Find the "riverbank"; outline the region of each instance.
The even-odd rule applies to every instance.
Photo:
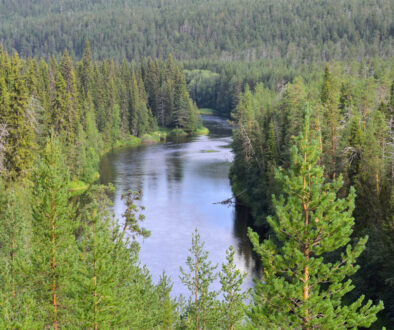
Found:
[[[217,112],[213,109],[209,108],[201,108],[200,110],[199,108],[199,113],[203,115],[215,115],[216,113]]]
[[[179,137],[209,135],[209,129],[205,127],[201,127],[190,133],[178,128],[171,129],[167,128],[160,128],[159,130],[149,133],[145,134],[141,137],[138,137],[131,135],[126,139],[122,140],[118,140],[113,146],[105,149],[100,155],[100,159],[106,154],[113,151],[125,148],[134,148],[139,146],[144,145],[154,144],[166,141],[168,139]],[[72,197],[80,196],[89,189],[89,187],[100,179],[100,175],[98,171],[93,176],[89,183],[79,179],[72,180],[69,185],[69,190]]]

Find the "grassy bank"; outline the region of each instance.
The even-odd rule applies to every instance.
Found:
[[[208,135],[209,133],[209,129],[205,127],[204,127],[197,129],[194,133],[193,135]]]
[[[137,147],[146,144],[153,144],[162,142],[167,140],[167,138],[176,137],[183,137],[191,135],[193,136],[200,135],[206,135],[210,132],[207,128],[203,127],[198,129],[191,133],[188,133],[183,130],[178,128],[174,129],[165,128],[161,128],[158,130],[148,134],[144,134],[142,137],[138,137],[131,135],[125,140],[119,140],[110,147],[105,149],[101,156],[105,155],[104,154],[117,149],[126,148]],[[82,180],[78,179],[72,180],[69,185],[69,189],[72,197],[78,196],[84,193],[88,189],[90,185],[98,180],[100,176],[97,171],[92,178],[91,182],[86,182]]]
[[[200,114],[209,115],[215,115],[215,111],[213,109],[207,108],[200,108],[199,111]]]

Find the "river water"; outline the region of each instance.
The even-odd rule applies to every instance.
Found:
[[[122,193],[132,190],[140,190],[144,193],[141,202],[146,208],[144,212],[146,219],[142,226],[152,231],[150,237],[141,241],[140,261],[150,270],[153,279],[156,283],[164,270],[174,283],[172,293],[175,297],[180,294],[189,295],[179,278],[179,267],[187,268],[185,262],[188,255],[193,233],[196,227],[209,253],[209,259],[221,269],[221,263],[225,261],[225,251],[232,244],[236,251],[236,262],[240,270],[249,273],[243,287],[251,287],[257,272],[257,267],[246,235],[248,211],[230,204],[225,205],[219,203],[232,197],[232,193],[228,177],[230,167],[233,156],[230,146],[231,140],[231,126],[223,119],[212,116],[203,116],[204,125],[210,130],[210,135],[182,139],[158,144],[118,150],[106,155],[101,162],[101,178],[103,184],[112,183],[116,189],[113,197],[113,211],[119,220],[126,209],[121,197]],[[212,289],[219,289],[220,285],[218,281],[213,284]]]

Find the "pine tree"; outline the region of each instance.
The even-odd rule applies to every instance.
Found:
[[[325,183],[323,168],[317,164],[320,153],[316,140],[312,139],[309,129],[309,114],[307,114],[303,130],[291,152],[291,165],[288,171],[276,170],[276,178],[281,185],[283,194],[279,199],[273,198],[276,216],[267,219],[280,245],[275,244],[270,238],[260,245],[258,235],[250,230],[249,235],[255,250],[261,257],[264,271],[262,279],[255,282],[254,304],[249,312],[250,324],[255,327],[280,328],[297,328],[310,329],[315,327],[340,328],[369,327],[376,319],[376,315],[383,307],[382,302],[372,307],[372,302],[362,305],[364,297],[362,296],[353,303],[343,304],[342,297],[354,288],[349,279],[344,282],[345,278],[354,274],[358,268],[355,264],[356,259],[364,249],[367,237],[360,239],[353,248],[349,243],[354,223],[353,214],[355,193],[353,188],[345,199],[338,198],[337,194],[342,185],[340,176],[331,183]],[[344,248],[339,260],[333,263],[326,261],[327,254],[342,248]]]
[[[35,274],[30,281],[31,288],[34,293],[35,299],[40,308],[36,318],[44,320],[45,324],[56,329],[65,325],[71,326],[73,305],[72,296],[73,268],[76,263],[76,244],[74,233],[78,225],[73,207],[69,201],[70,195],[68,190],[69,174],[61,158],[58,142],[51,139],[45,147],[33,175],[33,196],[32,205],[33,211],[32,234],[32,263],[30,272]]]
[[[26,271],[29,257],[29,251],[27,251],[28,233],[27,229],[29,217],[25,212],[29,205],[23,206],[29,197],[23,199],[23,196],[29,196],[28,189],[20,189],[16,192],[15,188],[9,188],[5,193],[7,194],[5,205],[1,205],[1,210],[5,210],[0,216],[0,239],[1,243],[0,250],[0,328],[5,329],[28,328],[41,328],[43,324],[42,320],[34,318],[34,312],[37,307],[33,301],[31,292],[28,287],[30,273]],[[1,191],[4,187],[0,186]]]
[[[161,276],[156,290],[157,290],[158,295],[157,299],[158,303],[157,310],[159,315],[156,327],[159,326],[163,329],[172,329],[174,324],[177,317],[175,311],[176,303],[170,296],[171,291],[172,289],[172,285],[168,276],[164,272]]]
[[[223,294],[223,300],[221,303],[221,327],[232,330],[241,327],[245,314],[246,308],[244,302],[248,296],[248,292],[243,292],[241,287],[247,274],[240,272],[236,267],[234,260],[234,256],[235,252],[233,247],[231,246],[226,252],[226,263],[222,263],[222,270],[219,275],[221,286],[221,291]]]
[[[109,218],[104,216],[97,204],[89,205],[84,213],[83,231],[79,245],[81,250],[77,280],[78,292],[78,299],[77,318],[80,322],[79,326],[83,328],[97,329],[100,328],[108,328],[111,324],[116,325],[120,318],[115,317],[117,310],[125,308],[123,300],[122,302],[116,294],[119,276],[119,269],[127,266],[119,263],[118,259],[114,258],[114,251],[117,242],[113,240],[113,236],[111,230],[111,223]]]
[[[187,257],[186,263],[188,267],[188,271],[183,270],[180,266],[181,275],[180,278],[182,282],[188,289],[191,295],[188,302],[187,319],[188,328],[203,329],[209,329],[217,327],[218,315],[218,305],[216,299],[218,292],[209,290],[209,287],[217,277],[217,274],[213,272],[216,270],[217,266],[212,266],[211,261],[208,261],[208,252],[204,250],[204,243],[200,243],[200,236],[196,228],[192,238],[192,245],[189,250],[191,255]]]

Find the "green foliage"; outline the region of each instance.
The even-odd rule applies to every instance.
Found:
[[[338,192],[343,184],[341,178],[337,179],[330,183],[325,183],[323,168],[318,163],[320,154],[318,141],[311,136],[309,118],[307,114],[302,134],[296,139],[296,144],[292,147],[290,168],[286,171],[277,170],[275,178],[280,184],[282,195],[273,199],[276,216],[267,219],[280,245],[275,244],[273,240],[266,240],[260,245],[257,233],[249,232],[250,238],[263,263],[264,274],[261,280],[256,282],[253,307],[249,314],[251,325],[255,327],[286,327],[307,329],[315,327],[342,328],[369,327],[376,319],[376,313],[383,309],[382,302],[372,307],[372,300],[363,306],[364,295],[349,305],[344,304],[342,300],[345,295],[354,288],[349,279],[345,280],[359,269],[355,264],[356,259],[365,248],[367,237],[362,238],[352,247],[349,243],[354,220],[351,214],[354,208],[355,193],[353,188],[347,197],[342,199],[338,198]],[[343,247],[344,249],[338,261],[331,263],[326,260],[327,254]]]
[[[305,0],[272,2],[268,0],[247,0],[242,2],[231,0],[184,1],[170,0],[161,1],[155,0],[126,2],[122,0],[103,2],[90,0],[83,2],[73,0],[59,3],[46,0],[34,1],[20,0],[0,3],[0,11],[3,15],[0,26],[0,37],[9,51],[15,49],[24,56],[48,56],[53,53],[60,56],[67,47],[74,57],[81,58],[85,48],[85,40],[89,38],[95,58],[138,59],[142,56],[165,57],[172,53],[175,58],[184,60],[206,58],[228,61],[241,60],[248,62],[260,59],[284,58],[293,64],[313,61],[349,58],[362,58],[368,56],[392,56],[392,31],[391,20],[393,9],[389,0],[379,1],[320,1]]]
[[[285,266],[294,265],[287,273],[310,265],[310,282],[325,274],[333,281],[311,288],[307,303],[291,283],[298,278],[282,272],[286,279],[267,277],[267,283],[256,285],[256,291],[273,297],[283,309],[267,306],[263,295],[255,296],[255,302],[264,303],[264,318],[257,304],[252,312],[251,323],[272,317],[276,327],[285,314],[297,324],[305,321],[305,310],[310,311],[310,324],[319,323],[335,313],[354,317],[346,326],[371,323],[379,306],[362,305],[358,296],[363,293],[374,300],[384,299],[386,321],[393,318],[393,192],[393,131],[394,88],[392,62],[391,7],[389,1],[278,1],[191,0],[137,1],[66,1],[61,2],[16,0],[1,3],[0,37],[6,49],[44,60],[11,58],[0,45],[0,174],[5,183],[0,192],[0,288],[0,328],[39,328],[57,325],[78,328],[170,328],[179,322],[186,327],[211,328],[241,326],[244,294],[237,291],[243,278],[233,266],[233,252],[228,252],[226,265],[220,274],[224,301],[217,301],[217,293],[209,291],[209,283],[216,277],[196,232],[188,263],[191,273],[184,273],[183,279],[197,298],[190,299],[180,322],[175,312],[176,304],[170,297],[171,286],[165,274],[155,286],[147,270],[138,265],[138,244],[125,238],[149,234],[139,223],[138,194],[126,195],[127,212],[120,229],[96,202],[106,197],[94,193],[97,168],[102,153],[116,147],[138,145],[143,141],[161,141],[170,131],[177,136],[205,133],[196,104],[214,109],[216,114],[233,118],[235,124],[233,148],[236,153],[230,179],[236,197],[251,206],[258,224],[272,227],[280,242],[292,228],[294,238],[303,227],[290,220],[290,215],[301,217],[295,197],[272,202],[271,196],[287,189],[274,180],[275,167],[289,168],[292,161],[290,147],[302,126],[304,106],[313,103],[311,126],[319,132],[317,146],[322,153],[313,161],[318,165],[313,183],[325,189],[310,195],[320,199],[319,210],[328,205],[327,198],[334,197],[328,210],[311,222],[302,237],[312,236],[320,229],[326,234],[335,226],[334,233],[319,243],[326,244],[308,260],[287,245],[297,243],[296,239],[287,240],[275,249],[292,256]],[[351,266],[362,249],[363,239],[352,249],[329,252],[336,247],[346,245],[351,231],[352,184],[357,191],[353,240],[369,235],[366,251],[360,258],[361,271],[353,275],[357,288],[347,294],[347,306],[339,297],[352,288],[340,280],[356,271]],[[287,259],[271,253],[276,247],[267,241],[265,262],[274,261],[266,270],[283,267]],[[266,215],[279,208],[285,209],[283,222],[266,221]],[[339,179],[326,184],[320,166],[326,166],[325,180],[343,175],[345,185],[340,189]],[[295,303],[277,297],[275,293],[297,293]],[[328,227],[321,221],[331,213],[340,214]],[[321,72],[321,62],[345,59],[354,62],[331,63]],[[329,319],[323,326],[330,327],[344,318]],[[69,200],[78,191],[78,210]],[[174,58],[184,61],[187,71],[175,64]],[[336,268],[335,257],[349,260]],[[288,197],[297,186],[289,181]],[[311,319],[320,309],[325,313],[321,318]],[[140,56],[168,58],[165,62]],[[257,237],[252,235],[256,248],[260,249]],[[46,143],[53,134],[57,142]],[[344,219],[343,227],[337,226],[339,219]],[[137,65],[125,60],[139,59]],[[293,164],[293,174],[301,169]],[[194,263],[199,257],[203,264]]]
[[[247,274],[242,274],[236,267],[234,259],[235,252],[233,247],[231,246],[226,252],[226,263],[222,263],[222,270],[219,275],[221,286],[221,291],[223,294],[223,300],[220,307],[221,309],[221,327],[225,329],[236,329],[242,326],[245,315],[246,307],[244,303],[249,296],[249,292],[243,292],[241,287]]]
[[[52,139],[48,141],[43,151],[33,175],[32,226],[32,247],[30,273],[36,275],[29,280],[30,288],[39,307],[35,315],[35,319],[42,319],[46,326],[58,327],[64,325],[71,325],[73,317],[73,268],[76,264],[76,243],[74,235],[78,222],[72,205],[69,201],[70,194],[68,189],[69,179],[68,169],[63,166],[58,142]]]
[[[138,245],[130,243],[125,237],[131,233],[128,229],[121,230],[116,222],[106,215],[105,204],[99,206],[95,201],[100,196],[93,192],[93,202],[88,204],[83,213],[83,222],[81,238],[79,242],[80,256],[77,280],[78,309],[76,313],[80,328],[120,328],[125,327],[142,328],[146,326],[161,325],[169,314],[173,312],[171,301],[166,293],[168,289],[166,283],[162,283],[155,287],[151,282],[149,274],[143,269],[138,267]],[[160,311],[157,305],[169,303],[166,312]]]
[[[88,42],[86,43],[82,60],[74,64],[72,59],[66,49],[59,63],[53,56],[47,64],[43,59],[38,63],[33,58],[23,62],[16,54],[10,59],[7,53],[1,47],[0,58],[0,116],[2,147],[2,163],[6,170],[3,175],[12,180],[29,173],[34,160],[36,146],[43,148],[47,137],[54,133],[60,140],[66,156],[64,160],[74,181],[81,179],[85,182],[91,183],[97,170],[99,158],[105,150],[126,145],[135,145],[135,138],[130,135],[141,137],[158,129],[157,121],[166,127],[177,127],[192,135],[203,126],[196,107],[189,97],[182,69],[174,64],[171,58],[166,62],[145,60],[137,67],[133,64],[125,61],[120,65],[109,60],[93,63]]]
[[[135,203],[136,201],[140,201],[142,196],[142,192],[131,191],[122,195],[122,200],[125,200],[126,210],[123,215],[124,221],[123,232],[128,231],[132,236],[133,240],[135,240],[137,236],[141,236],[144,238],[148,238],[150,235],[150,231],[144,228],[139,226],[139,222],[145,221],[145,216],[139,212],[145,210],[144,206],[140,206]]]
[[[311,114],[311,126],[320,133],[317,137],[319,149],[322,153],[319,159],[319,165],[324,165],[326,179],[343,175],[344,184],[339,193],[341,197],[350,192],[350,186],[354,186],[357,192],[353,214],[355,223],[352,239],[357,239],[367,234],[371,237],[366,245],[366,253],[360,257],[361,271],[352,276],[357,287],[349,296],[354,297],[363,294],[376,302],[380,299],[384,299],[386,309],[378,315],[384,319],[392,318],[392,291],[385,283],[389,275],[387,260],[391,250],[390,227],[393,206],[392,197],[393,186],[392,163],[392,120],[387,111],[391,100],[392,64],[382,61],[370,61],[358,63],[332,63],[317,74],[305,74],[303,79],[296,79],[278,94],[258,86],[253,93],[246,89],[240,96],[240,101],[233,114],[235,126],[233,137],[233,148],[235,155],[230,177],[234,193],[240,201],[250,206],[257,225],[265,227],[268,236],[271,232],[265,217],[274,212],[271,194],[279,195],[281,188],[274,179],[275,167],[280,166],[286,169],[290,166],[290,147],[293,143],[293,138],[301,127],[304,106],[308,103],[312,105],[314,110]]]
[[[36,304],[33,300],[32,292],[28,290],[28,284],[29,273],[25,272],[27,266],[26,262],[26,258],[29,254],[26,253],[27,243],[29,241],[28,224],[29,215],[26,211],[29,202],[26,196],[28,193],[27,189],[22,189],[16,185],[4,191],[4,186],[1,187],[2,191],[7,196],[2,196],[1,207],[2,212],[0,216],[0,235],[2,243],[0,247],[0,262],[1,266],[0,281],[1,292],[0,297],[0,326],[5,329],[24,328],[36,328],[44,326],[42,320],[35,319],[34,312],[36,308]]]
[[[16,53],[10,61],[7,54],[0,52],[0,64],[3,74],[0,78],[0,119],[2,124],[4,124],[7,130],[7,136],[5,140],[5,150],[4,161],[8,177],[14,179],[21,175],[25,175],[26,170],[32,165],[34,145],[34,133],[32,119],[29,115],[28,108],[28,93],[22,71],[22,62]]]
[[[208,259],[208,252],[204,250],[204,243],[201,243],[199,234],[196,228],[192,238],[192,245],[189,250],[191,255],[187,257],[186,263],[188,268],[187,272],[180,266],[180,270],[182,274],[180,278],[182,282],[188,289],[190,293],[187,310],[184,316],[187,328],[203,329],[210,328],[214,328],[218,327],[219,315],[219,307],[216,299],[218,292],[210,290],[210,286],[217,277],[217,274],[213,272],[216,270],[217,266],[212,266],[211,262]]]

